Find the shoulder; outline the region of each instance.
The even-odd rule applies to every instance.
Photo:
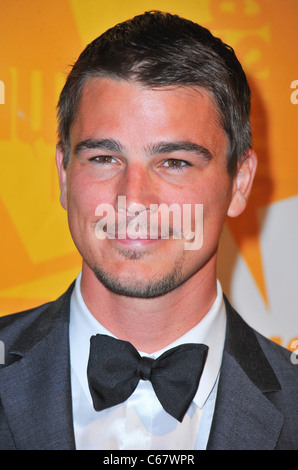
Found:
[[[268,374],[270,368],[280,383],[284,385],[289,379],[295,387],[298,388],[298,359],[295,354],[262,335],[255,329],[248,325],[238,313],[234,309],[225,297],[227,316],[227,333],[226,350],[232,354],[243,367],[250,371],[250,375],[256,375],[258,373],[260,382],[264,382],[264,378],[261,372],[267,369]]]
[[[0,317],[0,340],[4,341],[6,346],[13,344],[21,331],[25,331],[30,324],[34,324],[35,322],[44,311],[53,304],[53,302],[49,302],[44,304],[24,311],[13,313]]]
[[[56,326],[69,321],[69,309],[71,295],[73,288],[74,282],[64,294],[60,296],[57,300],[23,311],[14,313],[0,317],[0,340],[4,345],[6,357],[12,351],[16,349],[26,350],[31,347],[44,337]]]
[[[255,331],[255,334],[262,349],[267,359],[279,380],[283,386],[289,389],[291,382],[298,392],[298,359],[296,354],[285,348],[279,345]]]

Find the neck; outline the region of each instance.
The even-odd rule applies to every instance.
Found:
[[[214,269],[209,266],[195,274],[182,285],[167,294],[160,297],[149,299],[132,298],[112,293],[107,289],[98,280],[90,268],[83,264],[81,283],[81,290],[83,298],[89,310],[100,323],[116,337],[131,342],[137,349],[146,353],[151,353],[163,348],[174,341],[195,326],[204,317],[211,307],[217,295],[216,274]]]

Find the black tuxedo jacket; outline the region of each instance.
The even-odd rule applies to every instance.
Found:
[[[74,285],[56,301],[25,312],[10,315],[0,318],[0,340],[4,341],[6,356],[4,365],[0,366],[0,450],[16,449],[22,450],[58,450],[75,449],[75,444],[73,427],[70,376],[69,327],[70,296]],[[227,313],[227,331],[216,404],[208,445],[207,449],[252,450],[287,449],[298,450],[298,365],[292,365],[289,352],[266,339],[249,327],[232,308],[226,299]]]

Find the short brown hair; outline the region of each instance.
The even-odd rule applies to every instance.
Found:
[[[146,86],[159,87],[174,85],[199,87],[208,90],[213,98],[219,112],[222,126],[228,137],[227,169],[230,175],[235,175],[238,162],[246,153],[251,146],[250,103],[250,89],[244,72],[232,48],[223,43],[221,39],[214,37],[209,30],[191,21],[176,15],[151,10],[119,24],[108,30],[88,45],[78,58],[67,78],[58,103],[58,133],[61,146],[64,152],[64,166],[68,165],[70,149],[70,128],[74,121],[83,87],[89,79],[102,76],[118,79],[132,79]]]

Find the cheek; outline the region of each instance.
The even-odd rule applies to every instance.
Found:
[[[204,204],[203,211],[204,242],[205,246],[208,246],[213,244],[217,244],[220,237],[226,220],[227,214],[228,209],[230,201],[230,192],[226,188],[218,187],[212,188],[212,193],[210,193]]]
[[[101,183],[90,178],[82,172],[79,173],[81,174],[71,173],[68,180],[67,196],[69,217],[76,217],[83,221],[83,220],[87,219],[91,222],[96,218],[95,214],[97,206],[104,203],[113,203],[113,196],[104,183]]]
[[[84,218],[89,215],[93,213],[95,209],[92,203],[93,197],[91,191],[90,193],[90,188],[86,188],[82,185],[82,181],[80,179],[80,184],[76,184],[76,180],[74,178],[71,182],[68,188],[68,209],[69,219],[74,217],[79,218]]]
[[[215,179],[214,174],[212,178],[207,178],[202,181],[197,181],[197,191],[188,196],[192,201],[194,207],[196,203],[201,205],[203,213],[203,220],[204,234],[209,237],[213,234],[214,236],[218,236],[226,219],[227,213],[230,203],[232,192],[232,184],[228,177],[216,178]]]

